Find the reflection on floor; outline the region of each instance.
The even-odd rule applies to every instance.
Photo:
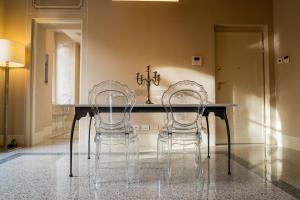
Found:
[[[211,158],[207,160],[205,148],[203,147],[201,165],[197,164],[193,153],[173,153],[170,168],[164,158],[159,165],[156,160],[156,153],[140,153],[138,160],[126,162],[125,155],[119,153],[111,154],[103,154],[99,169],[95,170],[95,157],[88,161],[86,145],[75,145],[74,168],[74,177],[69,179],[69,151],[68,140],[60,139],[32,148],[24,149],[13,152],[0,154],[0,199],[300,199],[299,168],[300,162],[299,158],[300,152],[271,148],[266,151],[263,145],[233,145],[232,176],[227,175],[226,148],[218,147],[212,150]],[[270,155],[265,156],[265,152]]]

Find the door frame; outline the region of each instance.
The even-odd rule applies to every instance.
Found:
[[[39,26],[48,25],[53,25],[76,24],[80,23],[81,25],[82,37],[82,41],[80,51],[80,73],[79,80],[80,78],[79,94],[79,98],[81,93],[82,83],[82,71],[85,71],[86,67],[86,36],[85,19],[78,17],[72,18],[33,18],[30,20],[31,28],[30,26],[31,32],[31,45],[30,54],[31,52],[30,62],[31,66],[30,71],[30,88],[28,92],[29,104],[26,105],[27,110],[27,114],[30,119],[26,126],[26,146],[33,146],[34,137],[35,129],[36,118],[35,113],[35,106],[36,98],[35,94],[36,78],[37,74],[36,73],[36,61],[37,39],[37,31]]]
[[[262,68],[264,95],[264,113],[263,111],[264,117],[264,145],[270,145],[271,121],[273,115],[275,115],[271,113],[273,112],[271,108],[274,103],[271,98],[271,91],[273,91],[274,85],[272,77],[273,71],[274,66],[271,66],[272,61],[270,53],[270,49],[269,44],[271,44],[270,38],[273,38],[269,35],[268,26],[266,25],[230,25],[226,24],[224,25],[214,25],[214,34],[218,32],[257,32],[262,34],[263,49],[262,53],[263,59]],[[216,66],[215,68],[215,76],[216,78]],[[216,53],[215,55],[215,64],[216,62]],[[217,90],[215,89],[216,95],[217,97]],[[215,79],[215,86],[217,80]],[[214,49],[216,46],[214,44]]]

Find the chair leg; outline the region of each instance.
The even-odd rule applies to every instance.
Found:
[[[158,135],[157,142],[157,164],[161,163],[159,162],[160,156],[160,135]]]
[[[100,162],[101,154],[100,156],[101,152],[101,140],[97,141],[96,142],[96,147],[95,162],[95,173],[96,171],[95,178],[95,183],[96,187],[99,186],[100,180],[99,182],[100,172]]]
[[[200,147],[201,143],[200,138],[198,138],[197,145],[198,149],[197,147],[198,153],[197,151],[198,157],[198,165],[201,161],[201,145]]]
[[[172,156],[171,158],[172,154],[172,136],[170,133],[168,136],[168,174],[170,178],[171,174],[171,166]]]
[[[128,156],[129,150],[129,135],[127,134],[125,134],[125,144],[126,152],[125,150],[126,156],[126,162],[128,162],[128,158],[129,154]]]
[[[126,150],[125,148],[126,165],[126,171],[127,183],[127,187],[128,189],[128,185],[130,181],[129,178],[130,180],[129,173],[129,154],[128,156],[129,152],[129,135],[127,134],[125,134],[125,146]]]
[[[134,158],[136,166],[140,165],[139,164],[139,141],[137,137],[134,141],[134,148],[135,146],[134,150],[135,154]]]
[[[91,127],[92,117],[90,117],[89,127],[88,138],[88,159],[90,159],[90,137]]]
[[[195,153],[195,161],[196,165],[198,165],[199,157],[199,150],[198,141],[195,145],[196,150]]]
[[[208,116],[206,116],[206,120],[207,130],[207,139],[208,143],[207,150],[207,158],[210,158],[210,134],[209,123]]]
[[[134,178],[135,176],[135,181],[139,181],[139,174],[138,176],[139,172],[139,147],[138,138],[135,138],[133,142],[134,151],[133,156],[134,154],[133,160],[135,173]]]
[[[101,149],[101,140],[97,141],[96,142],[96,157],[95,155],[96,159],[100,159]]]

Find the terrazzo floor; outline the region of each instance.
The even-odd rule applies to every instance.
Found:
[[[240,151],[240,157],[236,156],[239,151],[235,149],[235,155],[232,160],[232,176],[227,175],[227,155],[222,149],[212,152],[210,160],[206,156],[205,148],[203,151],[200,164],[196,163],[194,153],[174,153],[169,166],[166,158],[162,159],[157,164],[156,153],[140,153],[138,158],[132,157],[126,162],[125,156],[119,153],[105,154],[101,157],[99,169],[95,169],[95,157],[88,161],[86,152],[74,154],[74,178],[69,178],[69,165],[68,140],[61,140],[32,148],[22,149],[12,152],[0,154],[0,199],[6,200],[15,199],[56,199],[60,200],[69,199],[253,199],[281,199],[285,200],[292,199],[299,199],[296,192],[290,193],[261,174],[251,168],[248,162],[242,158],[243,150]]]

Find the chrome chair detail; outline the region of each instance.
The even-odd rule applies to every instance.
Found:
[[[197,147],[196,156],[196,161],[200,161],[200,153],[201,135],[205,128],[202,125],[202,120],[203,116],[207,103],[207,93],[203,86],[193,81],[188,80],[184,80],[172,85],[164,92],[161,100],[166,112],[166,122],[163,128],[160,130],[157,141],[157,161],[159,161],[161,154],[161,149],[162,151],[165,143],[167,145],[169,165],[169,170],[171,170],[170,164],[173,145],[182,145],[184,149],[185,145],[194,145]],[[181,105],[183,104],[192,104],[195,108],[195,112],[173,112],[173,107],[177,105]]]

